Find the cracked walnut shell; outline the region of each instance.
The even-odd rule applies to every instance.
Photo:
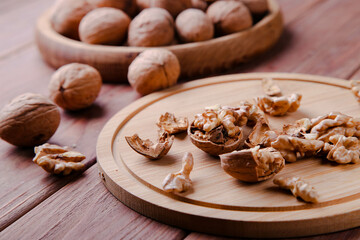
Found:
[[[190,152],[186,152],[183,157],[182,162],[182,168],[179,172],[175,173],[171,173],[167,175],[163,181],[163,188],[165,192],[182,192],[186,191],[190,189],[192,185],[192,182],[190,178],[190,172],[192,171],[194,163],[193,156]]]
[[[128,80],[131,86],[140,94],[145,95],[153,92],[159,90],[167,88],[176,84],[180,73],[180,65],[178,60],[176,56],[171,52],[167,50],[163,49],[155,49],[150,49],[143,52],[137,57],[134,60],[130,65],[128,71]]]
[[[49,85],[50,97],[57,105],[65,109],[70,110],[76,110],[88,107],[94,102],[98,95],[100,91],[102,84],[102,80],[99,72],[94,68],[88,65],[76,63],[72,63],[63,66],[56,71],[51,78]]]
[[[233,177],[242,181],[249,182],[256,182],[263,181],[272,177],[282,170],[285,165],[285,161],[280,152],[271,147],[262,149],[258,146],[253,148],[239,151],[236,151],[220,155],[221,165],[225,172]]]
[[[149,8],[145,9],[132,20],[129,26],[128,35],[128,43],[130,46],[134,46],[151,47],[169,45],[173,41],[174,35],[174,21],[171,15],[165,10],[161,8]]]
[[[125,39],[128,29],[131,20],[126,13],[118,9],[106,7],[95,9],[84,16],[80,23],[79,28],[79,32],[80,40],[87,43],[92,44],[114,44],[112,45],[120,44]]]
[[[68,148],[50,144],[46,143],[40,146],[35,147],[35,152],[36,156],[33,158],[33,162],[34,162],[40,166],[46,171],[50,173],[67,175],[74,171],[80,171],[86,166],[80,162],[86,158],[83,154],[75,151],[72,151]]]
[[[159,133],[159,137],[157,143],[155,143],[148,139],[144,140],[141,139],[138,135],[139,134],[135,134],[132,136],[125,136],[125,138],[130,147],[135,151],[140,154],[152,160],[159,159],[166,155],[170,149],[174,141],[174,136],[164,131],[160,131]]]
[[[60,123],[60,112],[56,105],[44,96],[38,94],[26,93],[15,98],[0,111],[0,137],[9,143],[18,146],[35,146],[43,143],[50,139],[57,129]]]

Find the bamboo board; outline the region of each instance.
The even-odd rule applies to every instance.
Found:
[[[309,75],[276,73],[266,74],[255,73],[223,76],[189,82],[161,92],[154,93],[142,98],[120,111],[106,124],[98,138],[97,151],[99,174],[109,191],[122,202],[134,210],[159,221],[186,229],[218,235],[241,237],[293,237],[327,233],[360,226],[360,164],[338,165],[319,159],[304,159],[286,165],[279,175],[285,174],[298,175],[315,186],[320,196],[320,202],[316,204],[308,204],[292,196],[289,192],[279,189],[270,180],[253,184],[244,183],[229,176],[222,170],[219,160],[197,149],[186,134],[178,135],[168,155],[158,161],[151,161],[133,151],[123,137],[137,133],[143,138],[156,139],[157,129],[156,123],[160,115],[166,112],[171,112],[178,116],[185,116],[192,120],[194,115],[202,111],[204,107],[218,104],[235,106],[239,102],[263,95],[260,80],[265,77],[273,77],[281,87],[285,96],[294,92],[303,94],[302,104],[298,111],[282,117],[269,117],[271,127],[279,129],[285,124],[304,117],[313,118],[336,110],[352,116],[360,116],[360,107],[349,89],[349,83],[344,80]],[[162,181],[167,174],[181,169],[181,158],[185,151],[192,152],[195,162],[191,177],[193,184],[192,190],[179,194],[170,194],[163,191],[161,185]]]

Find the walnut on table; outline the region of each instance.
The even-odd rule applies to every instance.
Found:
[[[280,116],[284,115],[289,112],[294,112],[299,108],[301,99],[302,99],[302,95],[300,94],[293,94],[288,97],[283,96],[279,97],[273,97],[265,96],[256,98],[257,104],[261,110],[274,116]]]
[[[256,182],[263,181],[270,178],[282,170],[285,165],[285,161],[280,152],[271,147],[262,149],[258,146],[253,148],[224,154],[220,156],[221,161],[221,165],[225,172],[233,177],[242,181],[249,182]]]
[[[360,162],[360,157],[359,159],[360,151],[360,144],[359,140],[355,137],[347,137],[340,135],[335,135],[330,137],[330,143],[325,143],[323,150],[323,151],[328,153],[327,155],[327,159],[331,161],[334,161],[340,164],[355,163],[356,163]]]
[[[186,191],[191,188],[192,184],[192,182],[190,178],[190,172],[192,171],[194,163],[193,157],[191,153],[187,152],[186,152],[183,157],[182,162],[182,168],[179,172],[173,173],[168,174],[165,178],[163,182],[163,187],[164,191],[169,192],[182,192]]]
[[[292,194],[296,197],[301,197],[304,201],[313,203],[317,203],[318,201],[319,196],[315,188],[308,183],[302,180],[298,177],[278,177],[273,180],[274,184],[278,185],[280,188],[287,189],[291,190]]]
[[[272,78],[264,78],[262,81],[262,85],[263,91],[264,91],[266,95],[273,96],[280,96],[281,94],[281,90],[279,86],[274,82]]]
[[[311,156],[315,156],[323,147],[324,146],[324,142],[319,140],[312,140],[295,137],[284,135],[280,135],[275,141],[271,143],[271,146],[276,149],[280,152],[287,162],[295,162],[298,154],[302,157],[307,156],[307,157]]]
[[[159,137],[157,143],[155,143],[148,139],[144,140],[141,139],[138,135],[139,134],[135,134],[132,136],[125,136],[125,138],[130,147],[138,153],[152,160],[159,159],[167,154],[170,149],[172,145],[174,140],[174,136],[169,134],[168,132],[160,130],[159,133]]]
[[[188,127],[188,119],[185,117],[180,117],[176,118],[174,114],[167,112],[165,114],[161,115],[158,122],[157,123],[158,127],[162,129],[170,134],[174,134],[186,131]]]
[[[33,162],[34,162],[40,166],[46,171],[50,173],[67,175],[74,171],[80,171],[86,166],[80,162],[86,158],[83,154],[75,151],[71,151],[69,147],[63,147],[56,145],[46,143],[35,148],[35,152],[36,156],[33,158]]]
[[[275,141],[278,136],[276,132],[271,130],[267,121],[263,120],[259,120],[253,128],[253,129],[248,138],[245,142],[246,146],[250,147],[251,148],[257,146],[265,147],[269,147],[271,146],[271,142]]]
[[[298,120],[293,124],[287,124],[283,126],[283,134],[295,137],[301,137],[305,135],[311,128],[311,120],[308,118],[303,118]]]

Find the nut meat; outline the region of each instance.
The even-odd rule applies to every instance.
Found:
[[[35,152],[36,156],[33,159],[34,162],[40,166],[46,171],[50,173],[67,175],[74,171],[78,171],[82,170],[85,166],[84,164],[80,162],[86,158],[84,155],[78,152],[72,151],[68,148],[50,144],[46,143],[40,146],[35,147]]]
[[[188,120],[185,116],[184,118],[180,117],[176,118],[173,114],[167,112],[163,115],[161,115],[159,120],[157,124],[158,126],[159,127],[170,134],[174,134],[186,131],[188,127]]]
[[[143,140],[137,135],[139,134],[135,134],[132,136],[125,136],[125,138],[130,147],[138,153],[152,160],[159,159],[167,154],[170,149],[172,145],[174,140],[174,136],[172,134],[170,137],[169,133],[168,133],[164,131],[160,131],[159,134],[159,138],[157,143],[153,143],[150,139]]]
[[[192,154],[188,152],[184,154],[182,161],[182,170],[176,173],[171,173],[166,176],[163,182],[163,187],[164,191],[168,192],[172,192],[174,191],[178,192],[182,192],[186,191],[191,188],[192,184],[192,182],[190,178],[190,172],[191,172],[193,168],[194,162]]]
[[[327,157],[328,160],[338,162],[336,163],[343,164],[352,163],[356,163],[360,162],[359,156],[360,154],[360,144],[359,140],[355,137],[347,137],[340,135],[335,135],[330,137],[330,143],[325,143],[324,149],[323,150],[324,152],[328,152]]]
[[[264,78],[262,81],[262,86],[264,93],[270,96],[277,96],[281,95],[281,91],[280,87],[276,84],[275,83],[272,78]]]
[[[270,178],[282,170],[285,165],[285,160],[278,151],[270,147],[262,149],[258,146],[253,148],[224,154],[220,156],[221,161],[221,165],[225,172],[233,177],[246,182],[256,182],[265,180]]]
[[[266,96],[257,98],[257,104],[260,108],[262,110],[267,113],[274,116],[280,116],[284,115],[288,112],[294,112],[299,108],[302,95],[300,94],[292,94],[291,96],[287,97],[283,96],[279,97],[270,97]]]
[[[304,201],[308,202],[317,203],[318,201],[319,196],[317,192],[314,187],[302,180],[298,177],[278,177],[273,180],[274,184],[278,185],[280,188],[287,189],[291,190],[292,194],[296,197],[301,197]]]

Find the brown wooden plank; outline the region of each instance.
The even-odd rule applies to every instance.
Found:
[[[69,184],[38,205],[29,213],[25,215],[2,232],[2,239],[99,239],[183,239],[187,234],[183,231],[157,222],[138,214],[121,203],[107,191],[99,177],[97,167],[93,166],[87,171],[75,182]],[[19,229],[26,229],[26,231],[19,231]]]
[[[253,62],[233,70],[232,72],[297,72],[323,75],[342,78],[349,78],[349,74],[353,73],[359,66],[359,58],[360,54],[359,41],[355,40],[360,38],[359,25],[360,4],[355,1],[349,0],[340,1],[330,0],[328,1],[323,1],[307,11],[304,15],[286,25],[284,33],[280,40],[273,49]]]

